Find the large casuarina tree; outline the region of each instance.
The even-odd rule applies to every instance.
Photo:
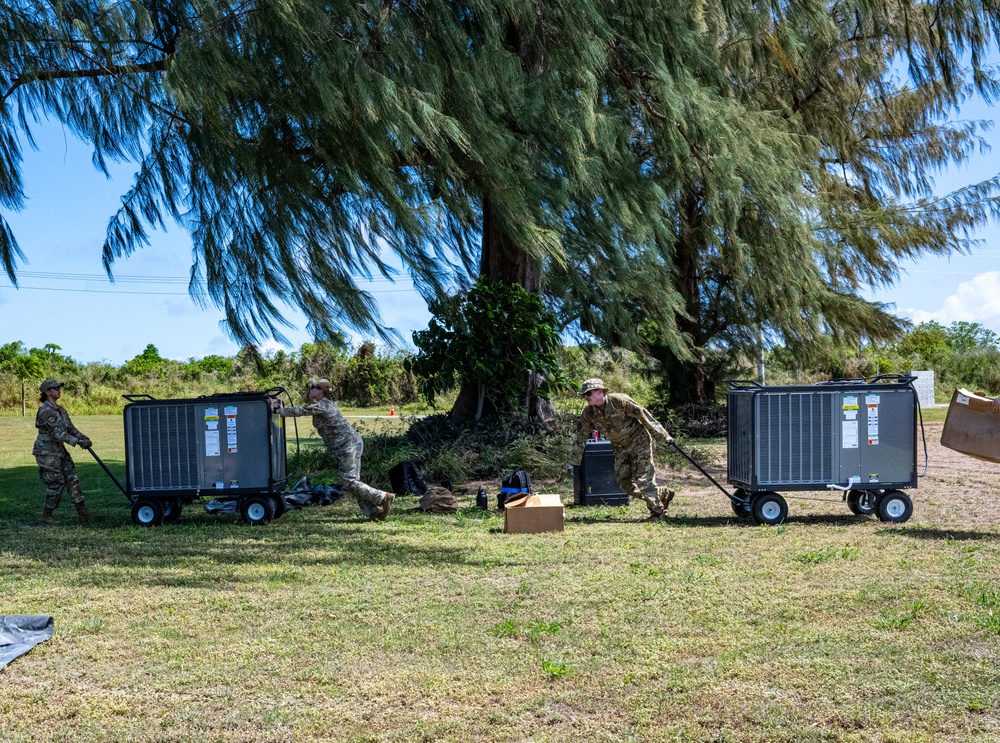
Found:
[[[379,253],[384,245],[396,254],[428,295],[438,292],[457,269],[462,280],[479,274],[539,291],[543,260],[563,261],[567,210],[600,199],[615,178],[627,191],[643,185],[626,149],[632,123],[602,97],[594,72],[607,68],[614,41],[605,17],[612,7],[587,0],[555,2],[318,2],[307,0],[147,0],[125,3],[0,0],[0,14],[9,19],[0,29],[0,160],[3,206],[16,209],[22,202],[19,135],[29,135],[33,118],[53,116],[93,145],[98,168],[113,158],[139,162],[138,176],[109,225],[105,251],[106,264],[145,245],[148,230],[172,218],[188,228],[194,241],[193,290],[226,309],[230,326],[239,340],[252,340],[279,331],[278,300],[296,304],[322,331],[350,325],[367,332],[380,330],[372,300],[356,289],[352,275],[387,270]],[[3,229],[0,250],[8,274],[14,279],[18,250],[11,233]],[[619,225],[592,229],[595,241],[614,242]]]
[[[933,168],[968,155],[975,132],[941,123],[967,91],[992,91],[981,55],[995,37],[998,12],[991,4],[957,1],[932,3],[570,0],[393,1],[239,0],[0,1],[0,208],[17,209],[23,198],[19,150],[35,119],[55,117],[93,145],[96,166],[118,158],[138,162],[137,176],[107,228],[106,265],[146,244],[148,231],[172,219],[187,227],[193,240],[192,292],[222,308],[237,340],[280,337],[282,301],[302,308],[320,337],[346,327],[382,334],[374,302],[354,284],[356,274],[389,273],[382,251],[394,252],[428,298],[477,275],[543,292],[565,319],[609,342],[651,347],[666,363],[673,389],[692,379],[690,398],[710,396],[700,354],[715,343],[748,349],[766,335],[807,339],[827,330],[889,335],[898,327],[882,308],[859,300],[859,286],[891,278],[902,256],[965,247],[962,230],[981,221],[992,184],[932,204],[926,197]],[[19,254],[13,234],[0,222],[0,258],[13,279]]]
[[[30,134],[31,119],[44,115],[59,119],[94,146],[97,167],[114,158],[139,162],[135,183],[110,221],[104,250],[106,266],[146,244],[148,231],[172,219],[188,227],[195,245],[191,292],[224,308],[230,329],[241,342],[281,333],[280,301],[301,307],[321,337],[345,327],[381,334],[375,305],[355,284],[353,275],[388,271],[382,249],[393,251],[428,298],[478,276],[540,292],[543,266],[566,262],[566,232],[579,228],[596,251],[622,261],[622,251],[646,243],[659,231],[662,197],[631,152],[635,121],[630,111],[605,94],[605,81],[617,75],[620,26],[633,7],[586,0],[483,2],[368,2],[153,0],[127,3],[0,0],[0,11],[12,19],[0,32],[3,145],[0,166],[9,174],[2,204],[16,209],[21,201],[19,134]],[[12,234],[0,232],[0,252],[12,279],[18,254]],[[677,19],[688,18],[684,3],[677,2]],[[673,312],[658,318],[669,328]]]
[[[625,288],[642,284],[625,280],[628,264],[609,290],[598,281],[606,267],[582,260],[559,278],[561,296],[585,329],[607,338],[628,324],[603,316],[611,298],[618,309],[631,309],[638,338],[618,335],[621,341],[644,343],[662,361],[672,402],[711,401],[715,382],[709,368],[713,348],[753,358],[761,345],[776,342],[802,348],[824,334],[849,342],[894,338],[905,325],[885,307],[861,298],[863,288],[893,282],[902,260],[919,255],[970,250],[973,230],[997,213],[997,179],[939,196],[934,189],[934,176],[949,165],[958,165],[981,151],[980,124],[955,120],[960,103],[977,94],[991,100],[997,91],[995,72],[983,64],[987,51],[996,49],[998,10],[994,4],[973,2],[892,3],[872,2],[705,3],[703,35],[715,40],[699,88],[680,103],[653,78],[636,74],[629,82],[644,91],[647,101],[635,150],[666,194],[664,212],[672,233],[668,243],[649,248],[649,256],[664,254],[684,303],[674,325],[662,327],[647,314],[643,296]],[[681,104],[681,128],[660,112]],[[689,342],[678,352],[675,335],[678,328]]]

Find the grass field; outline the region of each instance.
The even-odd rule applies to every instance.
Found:
[[[680,490],[665,524],[637,524],[644,508],[567,508],[565,532],[530,536],[504,535],[498,513],[465,510],[453,516],[415,514],[413,499],[402,499],[386,523],[365,523],[352,503],[300,510],[258,529],[191,506],[177,524],[145,530],[131,525],[127,503],[84,451],[72,449],[92,510],[102,518],[97,526],[79,527],[69,501],[57,509],[58,527],[37,526],[43,493],[30,452],[32,420],[0,419],[0,614],[53,614],[56,635],[0,672],[0,741],[111,741],[977,741],[1000,740],[1000,581],[997,466],[958,456],[936,445],[941,423],[928,423],[932,466],[914,496],[915,516],[903,526],[854,517],[831,496],[792,500],[788,523],[767,529],[736,520],[725,498],[692,469],[665,473]],[[116,416],[74,419],[113,468],[122,471],[121,419]],[[716,473],[724,480],[724,446],[716,446]]]

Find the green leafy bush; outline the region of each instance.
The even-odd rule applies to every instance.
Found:
[[[419,352],[411,361],[411,369],[422,381],[422,390],[432,404],[436,396],[462,383],[475,385],[479,391],[479,407],[476,418],[480,418],[487,407],[499,411],[524,410],[532,377],[539,380],[538,393],[547,400],[553,392],[565,388],[568,383],[559,361],[560,342],[555,315],[546,309],[539,298],[518,285],[488,282],[481,278],[468,293],[429,303],[432,319],[427,330],[414,333],[413,338]]]

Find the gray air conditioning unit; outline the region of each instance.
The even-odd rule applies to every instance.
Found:
[[[917,487],[917,433],[918,397],[910,379],[894,376],[879,380],[839,380],[813,385],[763,386],[750,382],[732,382],[728,397],[728,482],[738,488],[732,505],[736,512],[751,512],[753,500],[768,501],[775,516],[787,507],[775,491],[835,490],[843,493],[851,512],[859,515],[873,513],[885,521],[905,522],[912,513],[912,500],[900,489]],[[770,521],[767,508],[759,509],[765,523]]]
[[[275,389],[264,392],[220,394],[192,399],[159,400],[145,395],[129,395],[124,411],[126,475],[125,494],[133,504],[133,520],[136,524],[150,526],[177,519],[183,505],[203,496],[236,502],[244,520],[250,523],[261,523],[282,514],[285,507],[280,495],[286,484],[285,431],[281,417],[272,412],[270,403]]]

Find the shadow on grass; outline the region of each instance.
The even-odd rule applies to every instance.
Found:
[[[34,467],[5,468],[0,474],[0,553],[10,557],[9,571],[27,578],[40,569],[72,570],[73,582],[83,586],[106,585],[122,580],[142,585],[172,585],[210,587],[259,582],[276,572],[346,567],[405,567],[478,564],[483,556],[471,546],[444,545],[441,539],[427,539],[424,544],[415,543],[412,534],[465,528],[453,517],[426,515],[405,506],[386,523],[365,521],[355,503],[344,498],[331,506],[294,510],[265,526],[249,527],[235,514],[208,514],[202,506],[209,498],[187,505],[177,523],[143,529],[132,524],[130,504],[95,463],[77,464],[89,510],[99,519],[95,525],[79,526],[71,499],[65,495],[55,512],[56,526],[39,525],[45,490]],[[123,467],[109,464],[116,476]]]
[[[975,531],[917,527],[885,528],[882,533],[907,537],[916,539],[933,540],[976,541],[994,541],[1000,539],[1000,535],[990,532],[981,532]]]
[[[752,522],[746,519],[740,519],[734,515],[730,517],[722,516],[674,516],[668,515],[665,521],[661,522],[662,527],[715,527],[739,525],[754,526]],[[591,514],[575,516],[567,516],[566,523],[583,524],[598,524],[619,523],[625,525],[642,525],[647,523],[645,516],[622,518],[606,517],[600,514]]]

